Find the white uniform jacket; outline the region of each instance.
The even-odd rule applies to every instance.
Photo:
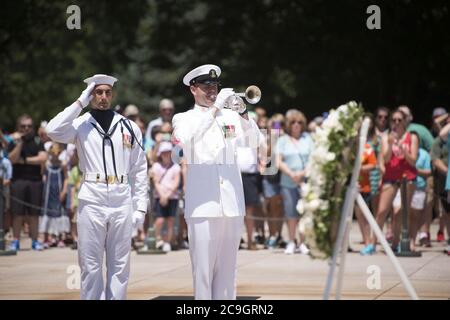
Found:
[[[210,217],[232,217],[245,215],[245,207],[241,174],[236,161],[236,151],[238,146],[257,147],[264,139],[254,121],[244,119],[236,112],[226,109],[217,112],[215,118],[212,113],[214,108],[207,108],[195,105],[193,109],[183,113],[176,114],[172,121],[174,130],[173,135],[174,142],[183,148],[183,155],[187,164],[187,169],[185,218]]]
[[[104,141],[98,130],[94,128],[93,123],[103,133],[102,128],[88,112],[78,118],[82,110],[76,101],[61,112],[49,122],[46,128],[47,134],[52,140],[62,143],[75,143],[78,151],[80,170],[84,173],[104,174],[103,149],[103,143],[105,143],[104,153],[107,172],[107,176],[114,176],[116,171],[118,176],[128,175],[128,183],[120,184],[115,183],[109,184],[83,181],[78,195],[79,199],[97,203],[101,205],[118,204],[126,205],[132,203],[133,209],[146,212],[148,195],[147,190],[148,181],[147,176],[147,163],[145,154],[136,140],[131,146],[132,138],[129,131],[120,120],[125,118],[117,113],[114,116],[109,131],[117,124],[115,131],[110,135],[113,143],[113,150],[109,140]],[[132,121],[127,121],[138,141],[142,144],[142,135],[138,126]],[[117,167],[114,169],[113,159]]]

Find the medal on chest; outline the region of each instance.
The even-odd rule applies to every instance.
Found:
[[[131,142],[132,138],[131,135],[124,133],[122,135],[123,145],[126,149],[127,148],[131,149],[132,147],[132,142],[131,144],[132,140]]]
[[[223,133],[225,138],[231,138],[236,137],[235,126],[233,125],[223,125],[222,128]]]

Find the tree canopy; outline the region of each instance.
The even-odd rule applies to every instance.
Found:
[[[250,84],[258,85],[264,94],[260,104],[271,113],[285,111],[290,108],[299,108],[310,118],[350,100],[360,101],[370,111],[383,104],[392,108],[402,104],[411,105],[416,121],[428,124],[432,107],[448,106],[450,82],[450,7],[446,1],[415,1],[407,0],[387,1],[263,0],[241,1],[174,0],[86,1],[9,0],[2,3],[0,26],[0,126],[13,130],[16,117],[25,112],[31,114],[37,122],[51,117],[75,100],[84,88],[83,79],[96,73],[108,73],[118,77],[116,105],[137,104],[147,120],[156,113],[160,99],[166,97],[174,99],[178,111],[184,111],[192,105],[192,99],[181,78],[192,68],[205,63],[218,64],[222,69],[221,84],[242,91]],[[70,30],[66,27],[67,7],[72,4],[79,5],[81,12],[81,30]],[[367,6],[377,4],[381,10],[381,30],[369,30],[366,26]]]

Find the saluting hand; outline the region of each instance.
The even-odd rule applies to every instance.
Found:
[[[90,83],[77,100],[81,104],[82,108],[85,108],[90,102],[93,98],[93,94],[92,96],[91,94],[96,84],[94,83],[96,82],[91,82],[93,83]]]

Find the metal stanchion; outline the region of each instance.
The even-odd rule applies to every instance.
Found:
[[[410,250],[410,246],[409,227],[408,222],[409,214],[408,216],[407,187],[407,180],[405,176],[402,179],[401,190],[402,212],[402,229],[400,247],[400,251],[395,253],[396,256],[403,257],[418,257],[422,256],[421,252],[413,251]]]
[[[15,255],[18,253],[15,251],[5,250],[5,243],[4,236],[5,238],[4,229],[4,214],[5,200],[3,190],[3,181],[4,180],[0,179],[0,256],[10,256]]]

